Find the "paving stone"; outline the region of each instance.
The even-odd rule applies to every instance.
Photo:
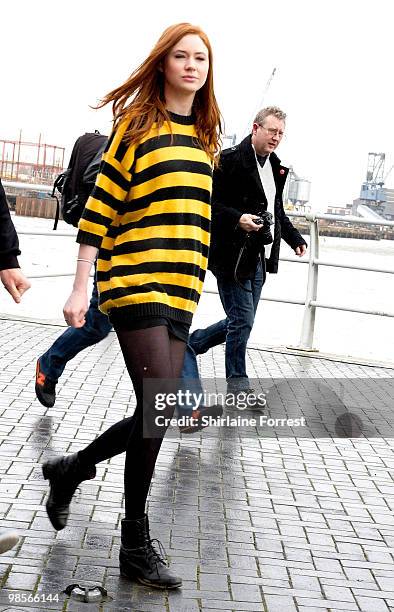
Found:
[[[314,577],[310,576],[296,575],[291,575],[291,581],[294,589],[303,589],[311,591],[315,591],[321,594],[321,586],[318,579]]]
[[[209,590],[216,589],[216,591],[223,591],[227,592],[229,589],[229,580],[228,575],[209,574],[205,573],[200,573],[199,577],[200,589],[203,590]]]
[[[213,599],[209,600],[202,598],[201,601],[201,606],[202,610],[209,610],[213,609],[224,610],[227,612],[239,612],[244,611],[257,612],[261,612],[262,608],[262,603],[258,603],[260,604],[238,601],[225,601],[217,599]]]
[[[317,609],[328,609],[337,608],[343,612],[347,610],[354,611],[358,611],[359,609],[358,605],[354,602],[355,603],[339,600],[336,601],[323,599],[321,600],[304,598],[302,597],[295,597],[297,605],[307,607],[314,607]]]
[[[355,600],[352,591],[348,588],[337,586],[332,586],[325,584],[323,588],[326,598],[329,599],[344,602],[354,602]]]
[[[24,573],[12,570],[7,579],[4,585],[5,589],[27,589],[31,591],[33,590],[38,581],[39,577],[38,573],[30,574]]]
[[[384,600],[374,598],[362,597],[359,596],[356,598],[362,612],[386,612],[390,609]]]
[[[231,588],[234,600],[240,601],[253,602],[261,602],[261,590],[256,586],[250,585],[237,584],[232,582]]]
[[[376,582],[377,582],[381,590],[386,591],[393,591],[393,593],[392,597],[394,598],[394,569],[387,577],[383,576],[375,575]]]
[[[169,612],[200,612],[200,607],[198,601],[195,599],[190,599],[183,597],[178,601],[170,596],[168,604],[168,608]]]
[[[264,599],[266,607],[268,612],[298,612],[293,598],[285,595],[265,595]]]
[[[314,561],[317,570],[322,570],[326,572],[341,572],[341,564],[337,561],[333,559],[325,558],[315,558]]]
[[[384,591],[376,589],[370,589],[364,588],[360,587],[362,588],[354,588],[353,591],[355,596],[364,596],[379,599],[388,599],[392,597],[393,596],[393,592],[392,590],[388,591]]]
[[[372,573],[369,569],[365,568],[353,567],[346,567],[345,570],[346,575],[350,580],[364,582],[374,582],[374,578]]]

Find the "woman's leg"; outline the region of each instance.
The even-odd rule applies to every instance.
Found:
[[[137,419],[138,411],[136,411],[132,417],[128,417],[114,424],[84,449],[78,453],[80,461],[88,467],[126,451],[128,441],[134,426],[134,415]],[[162,341],[166,343],[168,338],[170,349],[166,354],[167,358],[163,359],[162,344],[159,339],[155,341],[155,346],[159,346],[157,353],[159,363],[153,363],[149,370],[143,370],[139,372],[141,378],[162,378],[179,379],[182,369],[185,351],[185,343],[168,334],[167,328],[163,326],[165,333]],[[129,332],[118,331],[118,338],[121,343],[119,335],[123,333],[125,352],[122,351],[126,362],[127,344],[133,344],[133,339],[127,336],[136,332],[143,332],[142,337],[147,339],[147,331],[158,329],[158,327]],[[147,360],[146,345],[149,340],[143,340],[143,351],[138,349],[137,358],[129,359],[129,363],[133,362],[138,365],[133,370],[138,377],[139,364],[140,359]],[[126,363],[135,391],[137,398],[137,406],[142,400],[142,386]],[[155,372],[161,372],[166,375],[160,376],[151,375]],[[148,336],[162,336],[162,333],[155,333]],[[170,370],[165,366],[170,365]],[[164,364],[165,370],[161,369]],[[139,389],[138,394],[136,387]]]
[[[126,448],[125,473],[125,513],[126,519],[138,518],[144,515],[146,501],[156,461],[162,442],[162,437],[156,438],[144,436],[144,417],[143,410],[154,411],[153,396],[149,402],[146,397],[149,392],[149,385],[145,389],[145,401],[143,401],[144,379],[164,379],[166,391],[174,390],[175,380],[179,378],[183,362],[185,347],[185,343],[169,335],[167,327],[159,326],[148,329],[128,331],[122,330],[117,330],[118,337],[127,368],[133,383],[137,399],[137,404]],[[171,417],[174,409],[168,407],[165,412],[165,417]],[[166,432],[162,429],[162,435]]]
[[[144,514],[146,501],[155,464],[162,442],[162,437],[158,438],[144,437],[143,424],[143,409],[148,405],[143,403],[144,379],[168,379],[168,389],[173,388],[175,380],[179,378],[182,370],[185,348],[185,343],[170,335],[166,326],[158,326],[151,328],[131,331],[118,329],[116,331],[128,371],[131,378],[137,399],[137,403],[134,415],[116,423],[84,449],[77,454],[83,465],[94,465],[126,450],[125,475],[125,515],[127,519],[140,517]],[[173,410],[166,409],[166,416],[171,417]],[[148,407],[153,411],[155,406]]]
[[[136,408],[133,416],[114,425],[79,453],[49,461],[43,467],[44,476],[50,480],[51,489],[47,504],[48,515],[55,529],[62,529],[66,525],[72,496],[80,482],[95,475],[95,464],[126,449],[125,476],[125,497],[126,517],[122,522],[120,561],[121,574],[147,585],[160,588],[178,588],[182,583],[180,578],[171,574],[165,562],[153,546],[149,533],[149,525],[145,510],[146,500],[162,439],[144,436],[143,422],[144,410],[154,411],[154,402],[145,401],[149,394],[149,383],[144,387],[145,379],[164,379],[160,384],[161,390],[175,390],[175,381],[179,378],[184,358],[185,343],[170,337],[166,325],[146,329],[129,331],[117,329],[117,334],[128,371],[132,380],[137,400]],[[168,406],[165,411],[166,416],[172,416],[173,408]]]
[[[125,473],[125,518],[121,525],[120,571],[123,576],[136,580],[150,587],[175,589],[182,585],[182,579],[171,573],[165,561],[154,547],[150,536],[148,518],[145,513],[146,501],[156,461],[162,442],[162,437],[158,438],[146,437],[144,429],[144,411],[155,411],[154,396],[155,389],[150,389],[148,379],[161,379],[159,384],[162,391],[175,390],[175,379],[179,378],[184,358],[185,343],[170,337],[165,326],[131,332],[117,331],[119,340],[128,370],[132,379],[137,398],[137,405],[126,450]],[[166,407],[165,416],[171,418],[174,408]],[[144,379],[147,385],[143,389]]]
[[[136,436],[141,429],[143,378],[146,377],[171,379],[173,375],[172,362],[172,354],[176,363],[176,372],[177,376],[184,352],[184,343],[175,339],[169,339],[168,330],[164,325],[160,327],[123,332],[119,330],[119,335],[123,338],[121,345],[125,355],[126,364],[133,382],[137,399],[137,405],[134,415],[116,423],[81,451],[72,455],[51,459],[43,465],[43,476],[50,481],[51,490],[46,505],[48,515],[54,528],[58,530],[65,528],[68,519],[70,502],[76,489],[83,480],[95,477],[95,464],[125,451],[132,433]],[[151,453],[147,443],[148,455],[144,458],[147,471],[143,470],[136,490],[143,491],[142,495],[137,495],[139,512],[144,505],[156,458],[160,448],[161,440],[151,443]],[[132,472],[130,467],[127,471],[127,483]],[[131,508],[128,502],[127,509]]]

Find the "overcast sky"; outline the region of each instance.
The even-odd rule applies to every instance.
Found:
[[[3,0],[1,4],[2,44],[0,113],[0,138],[17,139],[21,128],[24,139],[37,140],[40,133],[47,143],[67,147],[67,159],[74,140],[82,133],[96,128],[105,133],[110,129],[111,109],[93,111],[89,107],[112,88],[120,84],[146,56],[164,28],[173,23],[186,20],[199,25],[207,32],[213,46],[215,89],[228,134],[236,133],[239,141],[260,105],[277,104],[288,113],[287,134],[277,152],[284,164],[291,164],[299,175],[312,181],[311,201],[316,209],[325,210],[328,204],[342,205],[358,197],[361,183],[365,178],[368,152],[386,152],[386,173],[394,162],[393,63],[394,0],[277,0],[269,2],[246,0],[150,0],[139,2],[128,0]],[[276,74],[264,99],[265,86],[274,67]],[[394,187],[394,169],[387,181],[387,187]]]

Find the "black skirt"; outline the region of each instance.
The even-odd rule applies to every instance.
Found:
[[[152,327],[165,325],[168,329],[169,333],[178,339],[186,343],[187,343],[189,334],[190,324],[181,322],[165,317],[152,315],[145,317],[131,317],[125,318],[123,313],[118,312],[123,309],[113,309],[108,313],[109,319],[115,330],[134,330],[151,328]]]

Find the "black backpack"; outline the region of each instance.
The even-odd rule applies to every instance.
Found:
[[[108,138],[96,131],[95,133],[86,133],[78,138],[74,144],[69,164],[66,171],[56,177],[51,195],[57,200],[57,206],[54,227],[54,231],[57,227],[60,211],[61,210],[64,221],[76,227],[82,214],[88,198],[93,188],[100,165],[103,152],[107,144]],[[60,203],[56,194],[56,189],[61,195]]]

